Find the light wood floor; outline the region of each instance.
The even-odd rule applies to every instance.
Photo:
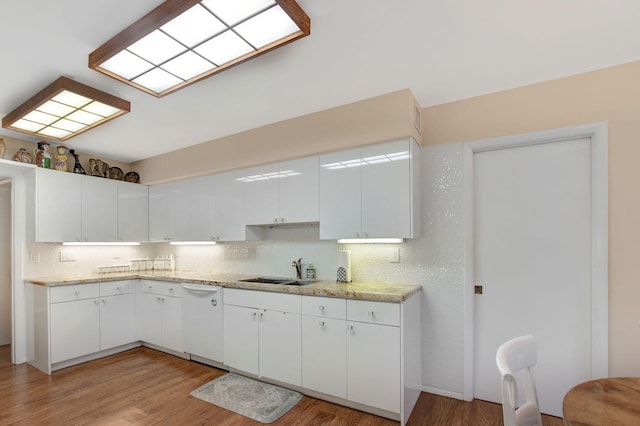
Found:
[[[225,373],[224,371],[175,357],[147,348],[138,348],[116,355],[58,371],[49,376],[26,364],[11,365],[9,346],[0,346],[0,425],[14,424],[25,425],[256,425],[262,424],[189,396],[193,389]],[[423,393],[409,421],[408,425],[501,425],[501,405],[480,401],[470,403]],[[389,420],[305,396],[300,403],[273,424],[274,426],[293,425],[361,425],[374,426],[399,424]],[[562,425],[561,419],[543,416],[544,425]]]

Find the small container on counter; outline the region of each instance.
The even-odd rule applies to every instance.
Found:
[[[306,272],[306,278],[309,279],[315,279],[316,277],[316,270],[314,266],[310,263],[307,267]]]

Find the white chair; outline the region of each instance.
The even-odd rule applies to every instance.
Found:
[[[503,416],[504,426],[527,426],[542,425],[535,385],[531,371],[531,367],[537,363],[537,345],[534,336],[528,335],[512,339],[502,344],[497,350],[496,359],[497,366],[501,375]],[[521,373],[525,402],[518,407],[518,398],[516,376]]]

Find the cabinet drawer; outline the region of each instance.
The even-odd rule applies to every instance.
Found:
[[[248,290],[228,289],[224,288],[224,304],[279,311],[293,313],[301,313],[301,296],[298,295]]]
[[[96,282],[91,284],[69,285],[68,286],[52,287],[50,290],[50,302],[55,303],[78,300],[93,298],[99,297],[99,286]]]
[[[333,298],[309,296],[302,296],[302,314],[323,317],[339,319],[346,319],[346,299]]]
[[[182,295],[182,285],[179,283],[171,283],[155,281],[150,281],[146,280],[146,281],[141,282],[141,291],[144,293],[149,293],[168,296],[181,297]]]
[[[395,303],[379,302],[356,300],[347,300],[347,319],[353,321],[366,322],[396,326],[400,326],[400,304]]]
[[[135,280],[127,280],[125,281],[101,282],[99,285],[101,297],[108,296],[135,293]]]

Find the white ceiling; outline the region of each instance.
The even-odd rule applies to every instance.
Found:
[[[5,115],[60,76],[63,75],[131,101],[131,113],[67,141],[67,145],[81,151],[127,162],[131,162],[275,122],[410,87],[423,107],[634,61],[640,59],[640,1],[631,0],[297,0],[310,18],[312,35],[160,99],[123,84],[86,67],[89,53],[134,21],[160,4],[161,0],[22,0],[3,2],[0,23],[1,56],[0,63],[0,117]],[[2,135],[36,141],[26,135],[1,129]]]

